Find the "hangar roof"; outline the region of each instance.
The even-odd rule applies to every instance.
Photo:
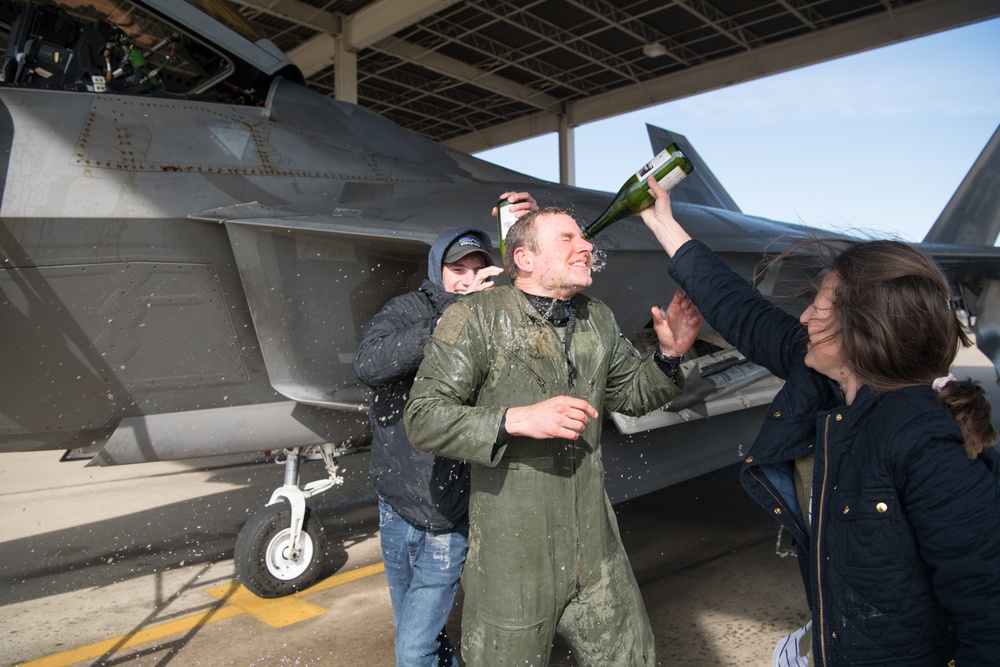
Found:
[[[697,93],[999,16],[1000,4],[994,0],[240,0],[234,0],[242,13],[301,67],[311,88],[335,96],[335,62],[338,45],[356,60],[357,102],[411,130],[470,152],[558,130],[561,121],[570,127]]]

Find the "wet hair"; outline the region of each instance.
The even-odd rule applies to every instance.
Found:
[[[781,255],[786,256],[811,246],[816,248],[821,267],[819,282],[832,275],[834,281],[833,326],[830,336],[838,341],[844,362],[862,383],[877,391],[890,391],[913,385],[931,385],[936,378],[947,376],[960,346],[970,347],[971,342],[956,312],[947,281],[933,260],[915,247],[899,241],[883,240],[857,242],[840,239],[821,239],[797,244]],[[968,379],[950,381],[938,394],[936,399],[950,411],[962,431],[966,455],[972,459],[996,441],[997,433],[992,424],[991,407],[980,383]]]
[[[516,248],[523,247],[532,252],[538,252],[536,228],[536,219],[543,215],[555,215],[562,214],[569,215],[566,210],[556,207],[543,207],[530,212],[520,218],[510,227],[504,240],[504,268],[512,284],[520,272],[514,260],[514,252]]]

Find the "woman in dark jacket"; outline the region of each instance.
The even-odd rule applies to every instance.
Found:
[[[990,406],[980,385],[952,378],[948,372],[960,345],[970,343],[954,311],[945,279],[930,258],[908,245],[894,241],[844,242],[825,270],[815,300],[798,320],[767,300],[703,244],[692,239],[673,218],[668,195],[651,179],[656,205],[640,213],[672,259],[670,272],[713,327],[748,358],[785,380],[744,463],[740,478],[747,492],[782,524],[795,541],[812,618],[810,625],[779,643],[774,656],[774,665],[894,665],[938,667],[1000,664],[1000,485]]]

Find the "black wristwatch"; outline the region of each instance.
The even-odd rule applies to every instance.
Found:
[[[678,365],[682,362],[683,356],[673,356],[667,355],[663,353],[658,349],[654,353],[657,360],[669,364]]]
[[[683,356],[672,356],[664,354],[658,349],[654,353],[654,359],[660,369],[674,384],[678,384],[679,378],[680,366]]]

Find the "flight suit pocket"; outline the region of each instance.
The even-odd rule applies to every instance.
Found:
[[[468,638],[462,637],[462,652],[467,664],[488,667],[506,667],[517,664],[532,664],[545,662],[544,658],[550,650],[554,633],[549,619],[542,618],[507,621],[480,615],[476,623],[468,623],[463,617],[463,631],[469,626]]]

